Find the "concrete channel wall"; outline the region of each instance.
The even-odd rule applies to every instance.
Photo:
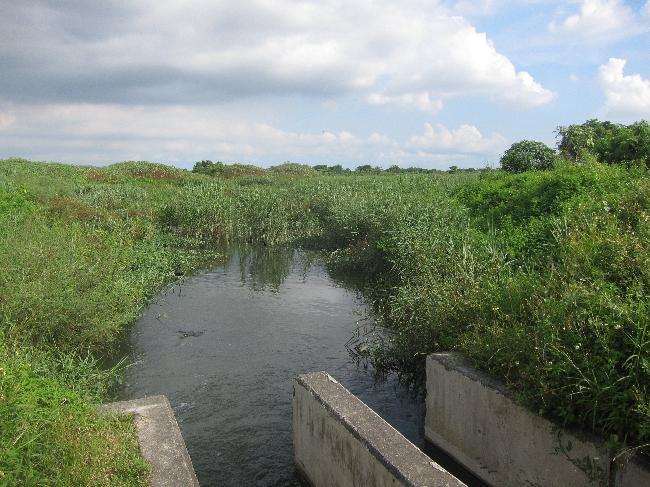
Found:
[[[107,404],[102,406],[102,410],[109,413],[133,414],[140,448],[142,455],[152,466],[152,474],[151,483],[152,487],[198,487],[199,485],[194,469],[172,409],[167,398],[163,395]]]
[[[465,485],[434,462],[328,374],[323,372],[300,375],[294,382],[293,411],[293,434],[296,466],[314,487],[332,487],[363,486],[384,487],[393,486],[424,487],[460,487]]]
[[[470,367],[461,355],[453,353],[431,354],[427,360],[427,387],[425,437],[445,451],[489,484],[507,487],[524,486],[563,487],[600,486],[631,487],[650,486],[650,471],[638,460],[610,462],[611,454],[603,441],[578,432],[568,432],[516,403],[507,389],[492,377]]]

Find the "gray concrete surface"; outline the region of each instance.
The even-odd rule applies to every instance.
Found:
[[[108,412],[132,414],[138,435],[139,445],[143,456],[152,466],[152,475],[151,486],[156,487],[195,487],[199,485],[194,469],[172,409],[167,398],[162,395],[127,401],[111,403],[102,406],[102,410]]]
[[[609,485],[619,487],[631,487],[650,486],[649,471],[638,461],[616,462],[610,476],[610,453],[604,441],[581,432],[564,430],[533,412],[517,404],[508,390],[492,377],[469,366],[461,355],[454,353],[437,353],[427,357],[427,387],[425,437],[444,450],[478,476],[494,486],[538,486],[549,487]]]
[[[319,372],[299,376],[294,382],[293,413],[293,433],[296,466],[314,487],[359,487],[363,486],[384,487],[393,486],[424,487],[460,487],[465,485],[429,458],[361,401],[325,372]]]
[[[614,463],[614,467],[615,471],[613,477],[613,482],[612,487],[646,487],[650,486],[650,459],[624,455],[620,455]]]

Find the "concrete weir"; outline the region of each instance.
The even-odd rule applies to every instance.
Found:
[[[550,487],[583,486],[637,487],[650,485],[650,472],[639,460],[611,461],[611,453],[603,441],[580,432],[566,431],[515,402],[507,389],[492,377],[469,366],[461,355],[454,353],[436,353],[427,358],[427,387],[425,437],[453,457],[471,471],[491,485],[509,487],[528,485]]]
[[[111,403],[102,406],[103,411],[111,413],[121,413],[133,415],[138,437],[140,449],[144,458],[152,465],[152,476],[151,483],[152,487],[198,487],[199,485],[194,469],[172,409],[165,395],[158,395],[135,400]]]
[[[428,457],[355,396],[324,371],[299,376],[294,382],[293,403],[293,435],[296,466],[314,487],[372,486],[377,487],[399,486],[414,487],[459,487],[465,485]]]

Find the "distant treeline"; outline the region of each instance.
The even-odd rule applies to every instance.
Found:
[[[540,141],[524,140],[514,143],[503,155],[500,160],[501,170],[518,173],[533,170],[546,170],[552,168],[558,160],[580,163],[594,161],[610,164],[640,164],[650,167],[650,123],[644,120],[628,125],[592,119],[582,124],[574,124],[566,126],[558,126],[555,132],[557,140],[556,151]],[[488,171],[492,169],[486,165],[483,169],[463,168],[453,165],[447,170],[412,167],[403,168],[395,164],[387,168],[367,164],[358,166],[354,169],[344,167],[340,164],[332,165],[321,164],[311,165],[288,162],[267,169],[248,164],[225,164],[220,161],[202,160],[195,163],[192,172],[216,176],[230,177],[245,176],[264,176],[270,173],[299,176],[322,175],[342,175],[358,173],[378,174],[383,173],[414,173],[423,174],[427,173]]]
[[[280,174],[301,176],[320,175],[340,175],[364,173],[373,174],[388,173],[392,174],[403,173],[419,174],[453,172],[462,171],[473,172],[478,170],[474,168],[460,168],[454,165],[447,170],[412,167],[403,168],[397,165],[391,165],[388,169],[368,164],[358,166],[354,169],[344,167],[340,164],[332,165],[321,164],[317,165],[312,165],[288,162],[268,168],[263,168],[255,165],[238,163],[226,164],[220,161],[202,160],[194,164],[192,172],[214,176],[232,177],[243,176],[261,176],[270,174]]]

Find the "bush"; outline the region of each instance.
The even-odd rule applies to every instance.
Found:
[[[519,173],[531,170],[546,170],[552,167],[555,157],[555,152],[545,144],[537,141],[524,140],[514,144],[505,152],[500,161],[501,166],[503,170],[514,173]]]
[[[220,160],[215,163],[209,160],[203,160],[195,163],[193,167],[192,172],[196,173],[205,174],[213,176],[220,174],[223,170],[224,165]]]
[[[611,164],[631,164],[640,163],[650,167],[650,124],[646,121],[639,121],[627,126],[606,121],[602,122],[596,119],[591,119],[584,123],[558,127],[556,131],[559,141],[557,145],[560,152],[566,159],[575,162],[587,162],[590,156],[595,158],[600,162]]]
[[[556,130],[558,141],[557,147],[560,152],[566,159],[576,162],[582,162],[587,154],[591,154],[595,155],[597,152],[596,146],[602,144],[602,141],[606,139],[616,130],[617,126],[609,121],[601,122],[596,119],[592,119],[582,124],[575,124],[567,126],[559,126]]]
[[[271,172],[279,175],[292,176],[313,176],[318,175],[318,171],[315,168],[305,164],[294,163],[290,162],[286,162],[276,166],[271,167],[270,170]]]

